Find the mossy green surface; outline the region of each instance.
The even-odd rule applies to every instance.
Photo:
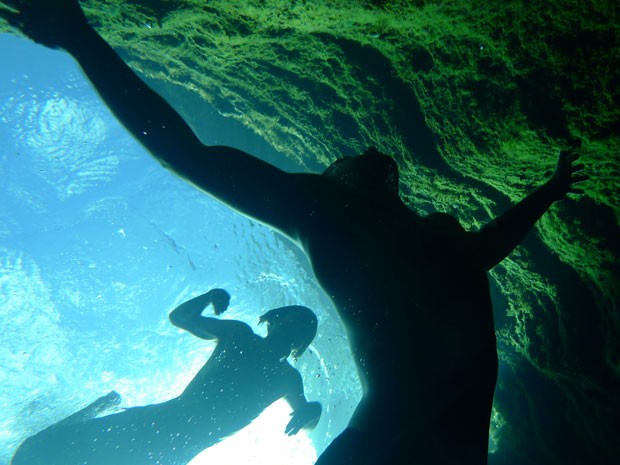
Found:
[[[491,273],[495,294],[496,323],[501,362],[492,432],[491,463],[610,463],[620,455],[615,438],[620,402],[620,142],[620,3],[612,1],[471,1],[211,0],[108,1],[90,0],[81,2],[92,24],[138,73],[154,85],[166,83],[165,94],[207,143],[212,136],[204,131],[200,104],[181,105],[180,93],[190,93],[206,106],[247,128],[301,170],[320,171],[338,156],[357,154],[371,144],[395,156],[402,173],[401,194],[417,212],[443,211],[456,215],[466,228],[477,228],[548,178],[560,148],[579,144],[590,180],[584,183],[585,196],[554,205],[537,226],[537,232]],[[556,418],[555,431],[549,431],[549,416]]]

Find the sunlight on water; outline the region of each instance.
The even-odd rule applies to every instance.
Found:
[[[39,177],[56,190],[60,198],[82,193],[102,182],[109,182],[116,172],[119,162],[118,157],[106,148],[107,127],[109,123],[109,117],[92,102],[80,101],[51,89],[44,89],[35,93],[27,92],[16,93],[9,98],[0,109],[2,122],[13,127],[17,144],[18,154],[31,154],[30,165],[35,176]]]
[[[59,421],[114,389],[121,395],[123,408],[159,403],[177,397],[213,352],[214,344],[173,327],[167,318],[170,311],[182,302],[214,287],[223,287],[232,294],[231,307],[222,317],[246,321],[259,336],[265,329],[257,325],[259,315],[277,306],[299,304],[312,308],[319,318],[319,332],[311,346],[294,365],[303,376],[306,398],[323,404],[323,416],[314,431],[289,437],[282,433],[289,420],[290,406],[279,401],[246,428],[196,457],[191,464],[310,464],[347,423],[362,394],[342,327],[329,299],[323,294],[303,257],[288,241],[235,213],[166,172],[119,126],[67,56],[0,34],[0,60],[7,65],[0,70],[0,328],[0,464],[5,465],[24,439]]]
[[[280,400],[270,406],[253,422],[241,431],[222,442],[209,448],[191,461],[190,465],[232,464],[259,465],[264,463],[267,457],[270,465],[312,465],[316,459],[316,452],[310,439],[303,431],[292,437],[287,436],[283,433],[284,427],[290,419],[291,410],[284,400]]]

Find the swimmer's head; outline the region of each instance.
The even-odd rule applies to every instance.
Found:
[[[344,157],[337,160],[328,167],[323,174],[327,176],[334,177],[350,187],[368,192],[377,193],[381,192],[398,195],[399,181],[399,175],[397,165],[393,158],[380,152],[375,147],[371,147],[361,155],[354,157]]]
[[[316,335],[318,323],[316,315],[311,310],[306,307],[300,306],[287,306],[270,310],[259,318],[259,324],[267,323],[268,337],[278,336],[287,340],[291,348],[290,355],[296,359],[303,353],[310,344]]]

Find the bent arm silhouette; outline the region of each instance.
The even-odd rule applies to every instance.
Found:
[[[202,313],[209,304],[213,304],[216,315],[222,313],[226,310],[228,303],[230,297],[227,292],[221,289],[214,289],[183,303],[177,307],[170,313],[169,318],[172,324],[191,333],[196,336],[203,339],[210,340],[214,339],[221,340],[229,336],[234,333],[245,330],[252,331],[245,323],[232,320],[219,320],[215,318],[207,317],[202,316]]]

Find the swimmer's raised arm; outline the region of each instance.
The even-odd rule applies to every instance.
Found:
[[[205,146],[187,124],[169,104],[143,82],[89,24],[77,0],[1,0],[17,11],[0,10],[0,16],[37,42],[49,47],[64,49],[75,58],[108,106],[120,121],[162,165],[190,183],[244,214],[271,225],[295,238],[300,216],[310,210],[305,193],[314,175],[289,174],[236,148],[221,146]]]
[[[153,153],[163,163],[175,152],[194,148],[199,145],[196,135],[164,99],[150,89],[122,60],[89,24],[77,0],[2,0],[7,4],[19,11],[15,13],[1,13],[9,22],[36,42],[51,48],[60,48],[70,53],[78,62],[108,106],[133,135]]]
[[[248,325],[242,322],[231,320],[219,320],[215,318],[205,317],[201,315],[208,305],[212,304],[216,315],[223,313],[227,308],[231,296],[223,289],[213,289],[207,292],[181,304],[172,311],[169,316],[171,323],[176,326],[187,331],[200,338],[209,340],[214,339],[221,340],[240,331],[252,332]]]
[[[559,156],[554,174],[548,181],[506,212],[483,227],[478,233],[474,233],[475,251],[484,267],[489,270],[500,262],[521,242],[527,233],[554,202],[562,200],[569,194],[582,194],[583,190],[574,185],[588,179],[583,173],[584,166],[574,164],[579,155],[575,152],[562,151]]]

